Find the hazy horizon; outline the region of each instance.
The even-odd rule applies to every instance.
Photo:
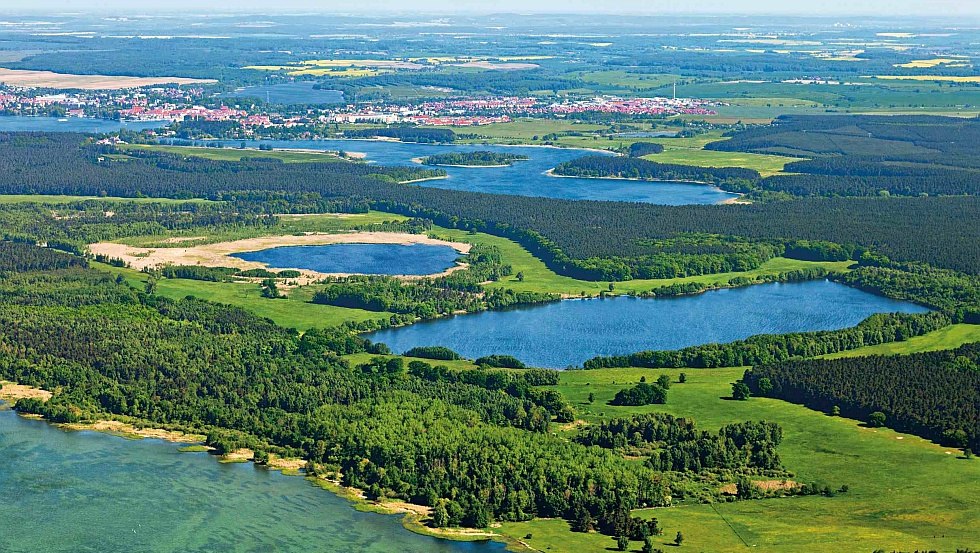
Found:
[[[407,14],[444,15],[467,14],[534,14],[677,15],[692,14],[731,15],[856,16],[898,17],[907,16],[926,16],[937,19],[967,17],[980,17],[980,2],[970,4],[961,0],[938,0],[927,2],[919,0],[868,0],[860,3],[849,0],[824,0],[820,2],[790,3],[780,0],[688,0],[684,2],[639,0],[622,0],[598,4],[593,0],[499,0],[491,4],[465,0],[415,0],[403,1],[381,0],[360,0],[356,5],[306,0],[281,0],[276,2],[272,11],[267,0],[242,0],[233,6],[213,0],[171,0],[164,2],[147,2],[137,7],[127,0],[37,0],[29,6],[0,7],[0,13],[103,13],[109,11],[128,14],[181,12],[226,14],[231,13],[275,13],[287,15],[291,12],[361,15]]]

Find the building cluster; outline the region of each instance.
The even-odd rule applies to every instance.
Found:
[[[152,119],[165,108],[173,109],[200,101],[204,93],[202,88],[149,87],[138,89],[114,90],[63,91],[53,92],[48,90],[29,87],[0,86],[0,113],[8,115],[48,115],[55,114],[70,117],[105,117],[127,110],[133,110],[132,119]],[[152,110],[154,115],[147,115],[139,112]],[[158,117],[163,120],[171,117]]]
[[[214,98],[205,98],[202,88],[159,87],[129,90],[65,92],[54,93],[33,89],[0,88],[0,112],[15,115],[56,115],[66,117],[117,117],[124,120],[145,121],[165,120],[172,121],[198,120],[239,122],[245,130],[270,127],[289,128],[314,124],[354,124],[358,123],[391,124],[403,123],[430,126],[467,127],[509,122],[515,116],[562,116],[589,112],[631,115],[714,115],[713,103],[689,98],[625,98],[606,96],[583,100],[548,101],[533,97],[506,96],[469,99],[449,99],[406,104],[391,104],[349,105],[312,108],[303,107],[297,113],[284,106],[281,113],[257,112],[216,102]]]

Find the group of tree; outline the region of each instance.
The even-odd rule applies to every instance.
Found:
[[[421,162],[425,165],[430,165],[437,166],[441,165],[454,166],[505,166],[510,165],[514,162],[528,160],[528,156],[520,154],[502,153],[487,151],[471,151],[467,152],[453,152],[436,154],[425,157]]]
[[[603,156],[593,155],[579,158],[559,164],[553,170],[554,174],[564,176],[589,177],[608,177],[666,181],[690,181],[710,183],[731,191],[749,191],[761,177],[757,171],[738,167],[726,167],[718,168],[660,163],[636,157],[612,156]]]
[[[474,245],[466,256],[467,268],[445,276],[408,281],[388,276],[354,276],[331,279],[328,285],[315,293],[312,299],[313,303],[410,315],[423,319],[427,319],[462,311],[469,312],[500,308],[512,305],[536,303],[557,300],[556,295],[530,292],[516,292],[509,289],[486,289],[481,283],[498,280],[512,272],[510,266],[502,263],[499,250],[492,246]]]
[[[49,402],[22,400],[16,408],[67,421],[122,415],[158,425],[203,431],[221,451],[244,445],[259,451],[301,456],[311,461],[313,472],[338,474],[344,484],[364,489],[370,496],[399,498],[446,511],[439,525],[487,526],[492,520],[526,520],[536,516],[569,517],[583,508],[597,519],[604,512],[665,504],[669,486],[664,476],[649,468],[638,466],[607,450],[584,447],[544,431],[564,405],[560,394],[534,390],[538,382],[554,382],[551,373],[507,380],[503,394],[489,370],[484,381],[469,384],[466,377],[422,378],[402,362],[380,358],[355,367],[340,359],[333,346],[345,343],[357,350],[358,340],[337,332],[318,331],[301,336],[241,309],[193,299],[172,300],[147,294],[84,266],[84,260],[25,244],[4,244],[0,296],[0,346],[8,353],[0,358],[0,378],[58,391]],[[22,267],[44,272],[16,272]]]

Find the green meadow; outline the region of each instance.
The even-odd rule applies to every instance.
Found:
[[[729,422],[748,420],[770,420],[781,424],[785,438],[779,449],[784,465],[795,474],[794,480],[826,483],[836,488],[846,484],[850,490],[834,497],[813,496],[708,504],[683,504],[667,508],[639,510],[637,516],[657,517],[665,531],[661,539],[665,551],[675,550],[670,544],[679,530],[685,537],[681,550],[724,553],[742,551],[835,553],[841,551],[911,551],[915,549],[951,551],[980,544],[980,527],[975,523],[980,512],[980,459],[965,460],[958,451],[939,446],[921,438],[884,429],[871,429],[854,420],[831,416],[779,400],[758,398],[742,401],[730,400],[731,383],[741,377],[744,368],[717,369],[618,369],[562,372],[559,390],[572,402],[586,422],[630,414],[660,411],[694,419],[701,429],[712,431]],[[560,520],[538,520],[503,524],[501,533],[524,541],[537,551],[604,551],[614,549],[614,540],[607,536],[569,532],[568,523]],[[618,407],[606,405],[618,390],[637,382],[642,375],[653,380],[660,374],[669,374],[673,381],[666,406]],[[677,383],[679,372],[686,372],[687,383]],[[641,543],[632,542],[631,550],[639,551]],[[587,401],[590,393],[594,394],[594,403]]]
[[[732,278],[738,276],[753,278],[765,275],[773,275],[799,269],[820,266],[830,271],[842,272],[847,270],[851,262],[812,262],[781,258],[769,260],[757,269],[744,272],[725,273],[668,279],[641,279],[611,283],[607,282],[585,281],[559,275],[548,268],[544,263],[518,244],[508,239],[482,233],[470,233],[465,231],[436,228],[430,234],[441,239],[496,246],[500,250],[504,262],[512,265],[512,275],[497,282],[489,283],[488,287],[507,288],[517,291],[527,291],[573,295],[597,295],[601,292],[609,292],[609,284],[613,285],[613,293],[642,292],[673,284],[693,282],[702,282],[712,285],[725,285]],[[518,280],[517,273],[523,273],[523,281]]]

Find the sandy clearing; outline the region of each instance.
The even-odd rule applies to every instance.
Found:
[[[24,398],[34,398],[46,401],[53,395],[52,392],[38,388],[6,381],[0,381],[0,400],[11,402]]]
[[[466,243],[443,241],[416,234],[389,232],[360,232],[337,234],[311,233],[299,235],[261,237],[189,247],[157,248],[143,248],[108,242],[92,244],[88,247],[93,254],[121,259],[137,270],[160,268],[169,265],[199,265],[217,267],[231,267],[241,269],[268,268],[268,264],[248,261],[233,257],[229,254],[251,251],[256,251],[281,246],[320,245],[348,243],[371,244],[417,244],[450,246],[462,254],[468,253],[472,245]],[[349,276],[349,273],[323,273],[306,269],[295,268],[302,276],[294,280],[301,284],[307,284],[331,276]],[[459,263],[455,266],[437,275],[393,275],[399,278],[416,279],[428,276],[443,276],[465,268],[465,264]],[[289,267],[276,267],[276,269],[292,269]]]
[[[114,420],[101,420],[89,423],[75,423],[58,425],[64,428],[79,431],[97,431],[126,436],[157,439],[178,443],[200,443],[206,438],[201,435],[188,434],[180,431],[173,431],[156,428],[138,428],[130,424]]]
[[[97,75],[80,75],[56,73],[48,71],[19,70],[0,68],[0,82],[13,86],[95,90],[113,90],[165,84],[175,84],[179,85],[213,83],[218,81],[211,79],[198,79],[174,77],[141,77]]]

